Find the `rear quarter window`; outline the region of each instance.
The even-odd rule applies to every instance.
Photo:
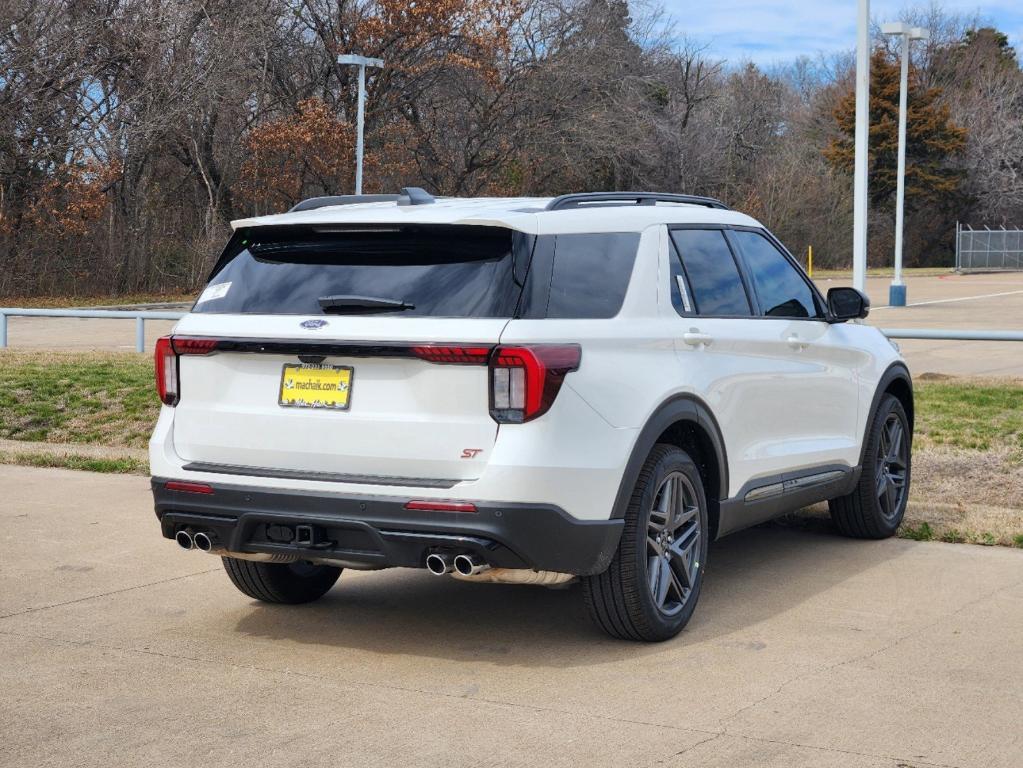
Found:
[[[594,319],[614,317],[620,311],[632,274],[640,238],[639,233],[601,233],[597,234],[575,234],[546,236],[554,239],[553,264],[550,274],[550,288],[546,317],[552,319]],[[543,274],[542,267],[537,266],[537,274]]]

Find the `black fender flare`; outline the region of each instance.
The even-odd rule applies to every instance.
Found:
[[[898,361],[891,364],[883,373],[876,387],[866,419],[861,446],[860,459],[860,467],[865,466],[867,445],[867,441],[871,427],[882,398],[892,383],[897,380],[902,380],[907,386],[912,402],[913,394],[913,385],[911,376],[905,363]],[[913,408],[908,414],[911,432],[913,428]]]
[[[720,428],[709,407],[695,395],[681,393],[666,400],[650,416],[635,442],[620,483],[611,516],[612,520],[625,518],[625,513],[643,465],[661,434],[676,423],[687,422],[697,425],[708,435],[714,451],[718,469],[719,487],[715,498],[707,499],[711,505],[728,496],[728,464],[724,440]]]

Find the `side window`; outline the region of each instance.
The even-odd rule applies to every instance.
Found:
[[[696,312],[703,316],[747,316],[752,313],[746,292],[730,249],[722,231],[711,229],[678,229],[671,232],[672,239],[680,257],[691,293],[690,299]]]
[[[554,258],[546,317],[554,319],[570,319],[611,318],[620,311],[632,274],[640,237],[638,233],[607,233],[599,234],[555,235]]]
[[[820,317],[821,313],[810,286],[788,259],[774,244],[760,233],[740,230],[733,232],[745,261],[764,315],[775,317],[806,318]]]

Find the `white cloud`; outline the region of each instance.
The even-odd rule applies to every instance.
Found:
[[[664,0],[666,10],[674,19],[677,32],[708,45],[710,54],[736,62],[747,58],[763,65],[788,60],[804,54],[811,55],[849,50],[855,46],[857,0],[815,0],[800,2],[793,0],[715,0],[711,3],[688,0]],[[992,0],[979,5],[968,0],[948,0],[939,6],[950,12],[979,16],[1008,34],[1012,44],[1023,50],[1023,4],[1017,0]],[[874,20],[895,19],[908,6],[904,0],[876,0],[870,4]]]

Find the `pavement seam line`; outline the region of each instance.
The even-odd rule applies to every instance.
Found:
[[[732,733],[722,732],[726,735],[760,743],[774,744],[826,752],[890,760],[901,765],[905,764],[907,768],[918,766],[926,766],[930,768],[960,768],[957,764],[937,763],[920,758],[911,759],[873,753],[867,753],[833,747],[826,747],[782,740]]]
[[[722,731],[699,741],[684,748],[670,755],[663,759],[659,759],[648,765],[653,766],[662,765],[679,757],[703,745],[714,741],[727,734]]]
[[[74,604],[89,600],[96,599],[131,591],[173,582],[216,572],[221,569],[210,569],[203,571],[184,575],[110,591],[66,601],[42,606],[35,606],[11,613],[0,615],[1,620],[26,614]]]

